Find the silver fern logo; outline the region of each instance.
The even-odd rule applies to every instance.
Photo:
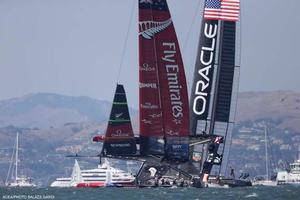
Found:
[[[173,23],[172,22],[171,18],[165,21],[160,22],[150,21],[145,21],[139,22],[139,31],[140,29],[139,35],[142,35],[145,39],[149,39],[149,40],[153,38],[155,34],[156,34],[164,30],[169,26]]]

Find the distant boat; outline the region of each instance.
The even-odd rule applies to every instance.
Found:
[[[24,176],[18,176],[18,166],[19,160],[18,156],[19,142],[19,134],[17,131],[16,139],[15,148],[14,148],[10,164],[6,180],[5,182],[5,186],[10,187],[35,187],[37,186],[33,183],[31,178]],[[15,165],[15,173],[13,176],[13,170],[10,170],[14,167],[12,166]],[[15,157],[15,161],[14,159]]]
[[[279,171],[277,174],[277,179],[278,185],[288,184],[293,185],[300,185],[300,155],[299,153],[299,158],[294,163],[290,164],[290,170],[288,171]]]
[[[272,180],[270,179],[269,170],[269,164],[268,147],[268,141],[267,130],[267,126],[264,127],[265,141],[265,161],[266,173],[265,177],[267,178],[263,179],[255,179],[252,183],[252,185],[256,185],[271,186],[275,186],[277,185],[277,181]]]
[[[132,174],[127,173],[122,170],[111,167],[107,159],[106,158],[104,164],[99,164],[97,168],[85,170],[81,170],[77,160],[75,158],[75,161],[71,177],[63,178],[58,178],[49,186],[54,187],[99,187],[122,186],[129,186],[134,184],[135,178]]]

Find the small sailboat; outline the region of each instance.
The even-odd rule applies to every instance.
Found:
[[[14,148],[10,164],[7,176],[5,183],[5,186],[10,187],[35,187],[37,186],[33,183],[31,178],[24,176],[19,176],[18,173],[18,165],[19,161],[18,157],[19,147],[19,134],[17,131],[16,139],[15,148]],[[10,170],[14,167],[12,166],[15,165],[15,171],[14,178],[12,178],[13,176],[13,170]],[[14,159],[15,157],[15,161]]]
[[[277,185],[277,181],[271,180],[269,174],[269,164],[268,147],[268,139],[267,132],[267,128],[265,125],[264,129],[265,139],[265,160],[266,174],[266,178],[261,180],[259,179],[254,180],[252,183],[252,185],[256,185],[271,186],[275,186]]]

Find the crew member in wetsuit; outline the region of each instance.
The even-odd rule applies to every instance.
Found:
[[[234,170],[231,166],[230,168],[230,176],[234,178],[235,178]]]

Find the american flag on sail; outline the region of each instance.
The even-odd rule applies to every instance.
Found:
[[[205,0],[204,19],[216,20],[233,21],[237,21],[239,20],[240,6],[240,0]]]

